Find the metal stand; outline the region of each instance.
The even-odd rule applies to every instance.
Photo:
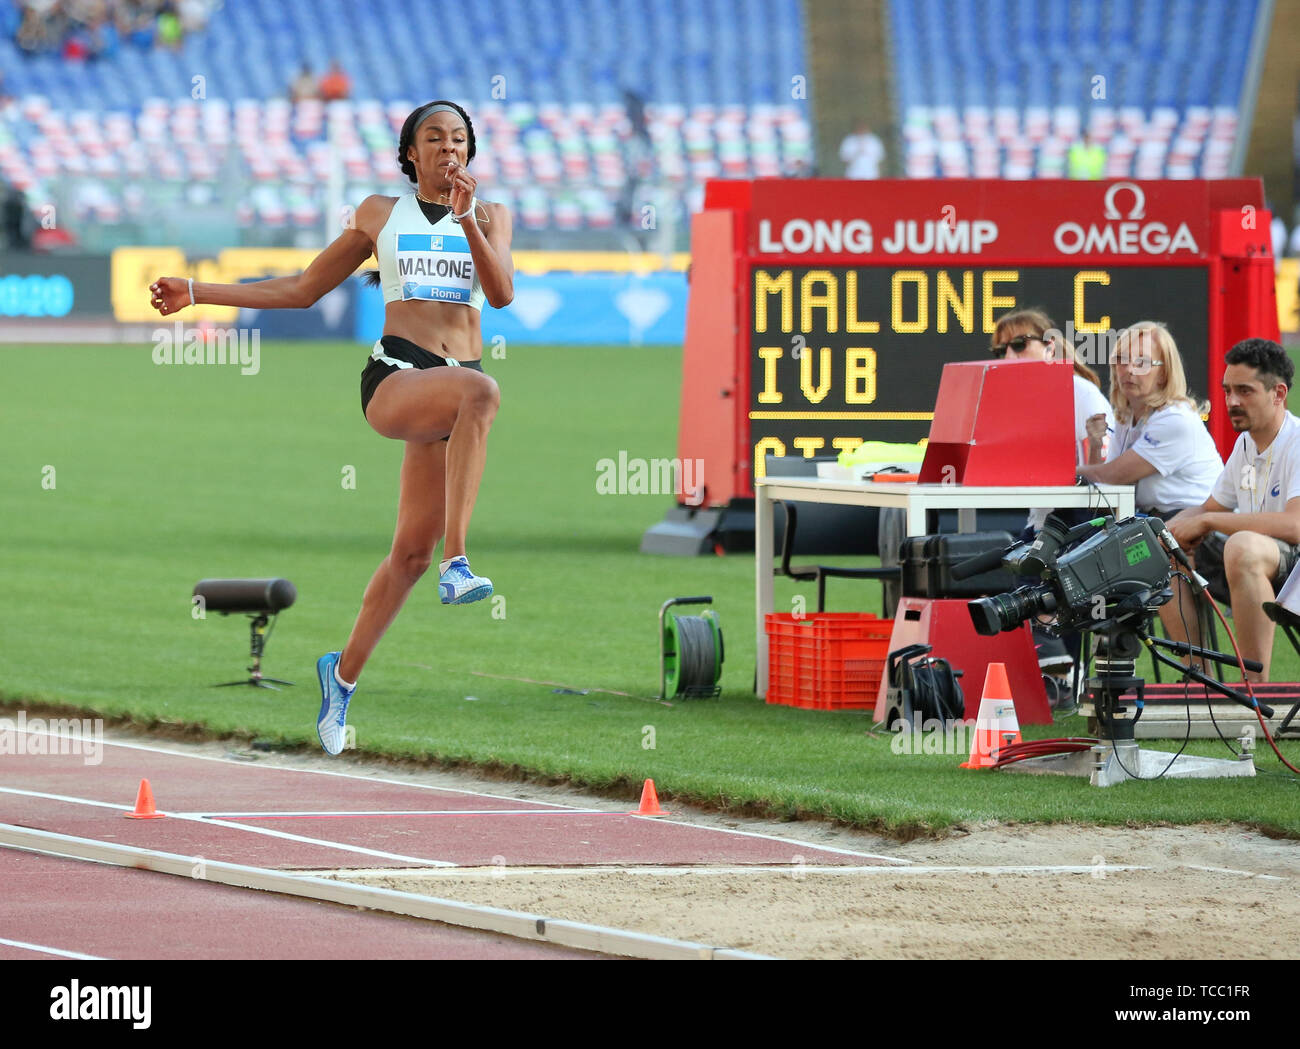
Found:
[[[1267,616],[1282,628],[1285,635],[1295,651],[1300,654],[1300,637],[1297,632],[1300,627],[1300,617],[1277,602],[1264,602],[1263,608]],[[1296,702],[1291,708],[1279,727],[1274,733],[1274,738],[1293,737],[1300,736],[1300,726],[1292,724],[1300,710],[1300,702]]]
[[[1193,646],[1152,638],[1147,631],[1149,620],[1140,627],[1121,626],[1099,636],[1094,675],[1086,681],[1087,697],[1079,709],[1088,719],[1089,732],[1101,742],[1089,750],[1030,759],[1005,766],[1005,771],[1088,776],[1093,786],[1108,787],[1131,779],[1253,777],[1257,773],[1249,751],[1234,759],[1211,758],[1140,749],[1134,737],[1134,726],[1141,713],[1145,681],[1135,674],[1136,660],[1144,645],[1156,660],[1253,710],[1250,698],[1156,651],[1156,645],[1186,654],[1194,654],[1220,662],[1235,662],[1234,657]],[[1120,697],[1127,692],[1136,692],[1136,712],[1127,718],[1128,708],[1120,705]],[[1260,707],[1271,718],[1271,709]]]
[[[295,683],[286,680],[264,677],[261,671],[261,659],[269,632],[267,628],[269,617],[264,613],[250,616],[250,655],[253,663],[248,669],[251,675],[248,679],[219,683],[211,687],[223,687],[244,685],[279,690],[278,685],[291,685]]]

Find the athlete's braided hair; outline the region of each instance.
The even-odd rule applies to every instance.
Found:
[[[408,115],[401,130],[397,155],[399,165],[403,173],[413,184],[417,182],[414,165],[407,155],[409,149],[412,145],[418,124],[422,122],[422,114],[427,114],[430,108],[437,105],[451,106],[465,123],[468,138],[467,161],[472,161],[476,152],[476,140],[473,125],[468,115],[462,107],[455,103],[445,100],[435,100],[419,107]]]

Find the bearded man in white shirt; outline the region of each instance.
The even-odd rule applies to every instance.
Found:
[[[1263,672],[1247,672],[1248,680],[1268,682],[1275,625],[1262,610],[1265,601],[1272,601],[1296,563],[1300,541],[1300,419],[1287,410],[1286,401],[1294,376],[1294,365],[1282,347],[1268,339],[1246,339],[1226,353],[1223,386],[1230,422],[1240,435],[1210,496],[1199,506],[1184,510],[1167,523],[1170,531],[1182,546],[1193,551],[1198,572],[1210,581],[1213,596],[1230,600],[1241,655],[1262,663]]]

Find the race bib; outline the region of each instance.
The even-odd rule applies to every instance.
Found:
[[[474,275],[474,266],[467,240],[462,236],[439,234],[399,234],[396,246],[396,261],[403,300],[429,300],[470,303]]]

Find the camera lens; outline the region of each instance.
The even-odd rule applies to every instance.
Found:
[[[1046,612],[1056,611],[1057,601],[1049,586],[1039,585],[971,601],[967,605],[977,634],[994,637],[997,633],[1013,630],[1031,616]]]

